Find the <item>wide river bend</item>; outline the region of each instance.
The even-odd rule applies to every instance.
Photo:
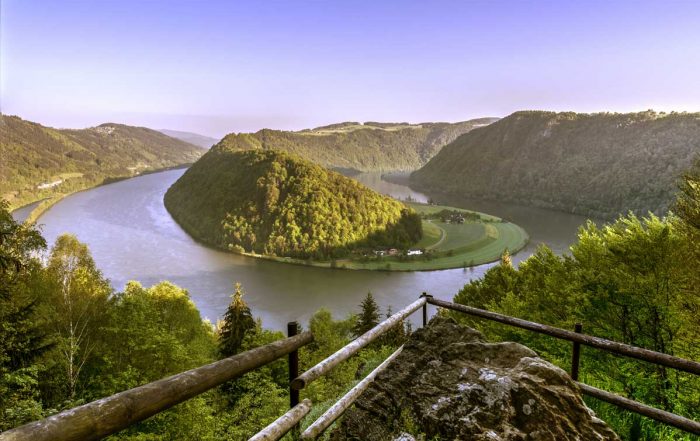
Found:
[[[165,279],[187,289],[204,317],[214,321],[225,313],[235,281],[242,283],[249,304],[255,316],[261,318],[264,326],[282,330],[288,321],[299,320],[305,325],[313,312],[322,307],[330,309],[336,317],[342,317],[355,310],[366,293],[371,290],[381,307],[392,306],[394,311],[413,301],[424,291],[449,301],[461,287],[472,279],[481,277],[493,263],[472,268],[410,273],[337,270],[290,265],[234,255],[209,248],[194,241],[172,219],[162,204],[166,189],[185,172],[180,169],[150,174],[114,183],[71,195],[50,208],[39,220],[44,235],[50,245],[61,233],[72,233],[88,245],[98,266],[116,289],[121,291],[128,280],[138,280],[147,287]],[[495,203],[463,200],[430,194],[438,202],[485,212],[506,218],[525,228],[532,238],[530,244],[513,258],[515,264],[529,256],[539,243],[545,243],[559,253],[567,252],[584,217],[546,210]],[[353,177],[378,191],[402,199],[409,197],[419,201],[427,201],[427,195],[415,192],[406,186],[384,181],[379,173],[365,173]],[[15,216],[27,215],[19,210]]]

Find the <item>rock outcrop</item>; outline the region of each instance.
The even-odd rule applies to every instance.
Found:
[[[486,441],[507,440],[619,440],[618,436],[585,405],[578,389],[566,372],[538,357],[534,351],[517,343],[487,343],[479,332],[459,325],[451,319],[437,317],[426,327],[415,332],[398,358],[384,371],[346,414],[342,422],[333,432],[331,438],[336,441],[347,440],[482,440]]]

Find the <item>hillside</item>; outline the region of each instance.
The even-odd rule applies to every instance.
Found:
[[[173,130],[165,129],[159,129],[158,131],[170,137],[175,138],[200,147],[207,149],[215,144],[220,140],[207,136],[201,135],[196,133]]]
[[[463,134],[473,129],[494,122],[496,118],[484,118],[456,123],[426,123],[413,125],[405,123],[347,122],[295,132],[264,129],[254,133],[229,134],[217,145],[221,148],[232,151],[259,149],[266,150],[270,149],[287,151],[311,160],[327,168],[355,169],[361,171],[377,171],[414,170],[422,166],[444,146]]]
[[[392,246],[408,246],[421,238],[421,221],[419,216],[397,201],[374,192],[355,181],[291,154],[277,151],[254,151],[232,152],[220,145],[210,150],[170,187],[165,196],[165,205],[175,220],[196,239],[221,248],[267,255],[318,259],[345,255],[350,249],[381,244]]]
[[[527,111],[516,113],[495,123],[463,135],[445,147],[422,168],[411,175],[411,182],[414,187],[472,198],[490,199],[548,208],[602,218],[610,218],[630,210],[636,213],[664,213],[672,202],[680,174],[689,168],[700,151],[700,114],[659,114],[652,111],[628,114],[582,114]]]
[[[194,162],[204,151],[195,146],[146,128],[107,123],[96,127],[80,130],[58,129],[43,126],[14,116],[0,115],[0,196],[6,199],[14,206],[100,184],[106,180],[130,176],[146,171],[177,166]]]

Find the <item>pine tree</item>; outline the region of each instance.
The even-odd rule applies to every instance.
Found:
[[[353,332],[356,337],[359,337],[371,329],[378,324],[380,315],[379,308],[370,291],[367,295],[360,306],[361,310],[356,323],[353,328]]]
[[[509,252],[507,248],[506,248],[503,253],[501,257],[501,265],[513,268],[511,257]]]
[[[388,346],[397,347],[404,343],[406,340],[408,335],[406,331],[406,323],[402,320],[401,322],[386,332],[382,340],[383,344]],[[391,306],[389,306],[386,313],[385,317],[388,319],[393,314]]]
[[[222,356],[226,357],[231,356],[239,352],[246,334],[250,330],[255,328],[255,323],[250,309],[243,299],[244,294],[240,283],[236,283],[232,300],[227,309],[219,335],[219,349]]]

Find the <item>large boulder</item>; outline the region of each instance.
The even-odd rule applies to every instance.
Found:
[[[619,440],[618,436],[585,405],[578,388],[566,372],[540,358],[529,348],[512,342],[488,343],[479,332],[459,325],[451,319],[437,317],[426,327],[415,332],[398,358],[382,373],[346,414],[331,436],[333,440],[450,440]]]

